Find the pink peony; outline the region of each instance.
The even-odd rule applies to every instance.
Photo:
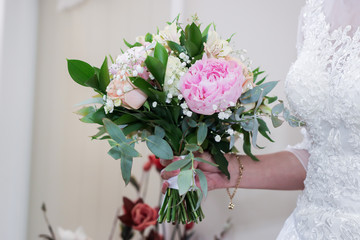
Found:
[[[216,112],[225,111],[230,106],[237,102],[239,97],[241,96],[243,83],[245,82],[245,78],[242,67],[235,61],[229,60],[210,58],[208,59],[204,58],[192,65],[188,72],[180,79],[180,90],[185,99],[188,106],[193,112],[206,115],[210,115]]]

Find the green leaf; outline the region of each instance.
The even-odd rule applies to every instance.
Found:
[[[202,33],[202,36],[203,38],[207,36],[208,34],[208,32],[212,24],[211,22],[204,30]],[[206,42],[206,39],[205,40]]]
[[[151,43],[153,40],[153,35],[151,33],[147,33],[145,36],[145,41]]]
[[[121,169],[123,180],[124,180],[126,185],[130,182],[131,174],[132,165],[133,161],[132,157],[126,156],[127,155],[121,157]]]
[[[198,145],[194,144],[186,144],[185,147],[185,149],[191,152],[193,152],[198,151],[200,147]]]
[[[162,138],[166,137],[165,136],[165,132],[164,129],[158,126],[155,126],[155,129],[154,134],[159,137]]]
[[[77,114],[83,116],[87,116],[87,115],[95,112],[96,111],[94,107],[92,106],[87,106],[89,107],[84,107],[75,112]]]
[[[187,158],[179,160],[173,162],[166,167],[165,170],[166,171],[173,171],[181,168],[185,166],[190,162],[191,162],[191,158]]]
[[[251,159],[255,161],[259,161],[257,157],[256,156],[252,154],[251,149],[250,136],[249,132],[244,131],[244,134],[243,149],[246,155],[248,155]]]
[[[109,84],[110,82],[109,71],[107,61],[107,57],[105,57],[104,61],[100,69],[99,76],[99,86],[100,90],[104,93],[106,93],[106,88]]]
[[[254,123],[255,121],[253,117],[249,117],[247,116],[245,117],[244,117],[243,121],[240,123],[242,127],[244,130],[249,132],[253,130],[254,128]]]
[[[97,129],[99,129],[98,133],[94,134],[96,135],[91,136],[92,140],[96,139],[105,134],[106,132],[105,128],[104,127],[100,127]]]
[[[189,126],[193,128],[197,127],[197,125],[196,121],[191,118],[187,117],[186,120],[187,121]]]
[[[162,159],[170,160],[173,159],[173,152],[170,146],[166,141],[159,137],[155,135],[152,135],[148,137],[147,136],[146,141],[147,146],[150,150],[150,151],[158,157]]]
[[[140,77],[129,77],[130,81],[137,87],[147,95],[151,98],[155,98],[154,94],[153,93],[150,89],[154,89],[154,87],[148,82],[142,78]]]
[[[190,41],[186,41],[185,43],[185,47],[190,57],[193,57],[197,55],[199,51],[199,49],[194,43]]]
[[[126,142],[127,139],[126,138],[121,129],[114,123],[110,120],[106,118],[104,118],[103,121],[104,125],[106,129],[106,130],[112,139],[118,143]]]
[[[131,157],[139,157],[142,155],[139,152],[134,149],[134,147],[124,142],[123,143],[119,143],[118,147],[119,149],[122,153],[124,155]]]
[[[68,71],[72,79],[76,82],[81,85],[86,86],[85,82],[89,80],[90,78],[94,76],[95,72],[94,68],[92,66],[85,62],[78,60],[72,59],[68,59],[67,62],[68,67]]]
[[[272,115],[277,116],[279,116],[282,111],[283,113],[284,108],[284,104],[282,103],[280,103],[276,105],[272,108]]]
[[[143,123],[136,123],[134,124],[130,124],[127,126],[122,130],[124,135],[126,136],[132,133],[140,130],[146,127],[147,126]]]
[[[258,131],[259,125],[258,120],[257,122],[255,117],[253,124],[254,122],[254,125],[252,131],[252,142],[253,146],[255,146],[256,148],[257,144],[256,146]]]
[[[175,52],[179,53],[178,54],[182,52],[185,52],[186,50],[185,48],[177,43],[172,41],[168,41],[168,45],[172,51],[173,50]]]
[[[136,44],[131,44],[124,39],[123,40],[126,46],[130,48],[142,46],[142,44],[138,42],[134,43]]]
[[[267,101],[268,99],[268,104],[270,104],[276,101],[278,98],[279,97],[275,96],[273,97],[266,97]]]
[[[165,69],[166,69],[168,58],[168,53],[164,46],[162,44],[158,43],[157,42],[154,50],[154,57],[158,59],[163,65]]]
[[[199,49],[202,45],[202,34],[198,26],[194,23],[192,23],[188,29],[188,31],[186,33],[187,40],[190,41],[197,47],[197,48],[199,52]]]
[[[147,56],[145,63],[148,69],[159,83],[160,83],[161,86],[163,86],[165,74],[165,70],[166,70],[164,66],[160,60],[156,58],[151,56]]]
[[[282,125],[283,121],[283,120],[280,119],[276,116],[272,115],[271,118],[272,123],[275,128],[276,128]]]
[[[195,169],[196,173],[199,178],[200,184],[200,186],[205,198],[207,197],[208,187],[207,180],[205,174],[199,169]]]
[[[229,180],[230,178],[230,174],[228,171],[228,162],[224,155],[218,147],[217,144],[212,143],[210,147],[211,147],[211,153],[213,156],[215,161],[218,166],[218,169],[228,177]]]
[[[91,113],[80,119],[82,122],[89,123],[96,123],[101,125],[103,124],[102,119],[106,117],[103,107],[100,108],[95,111],[96,112]]]
[[[218,167],[218,164],[214,163],[211,162],[198,157],[197,157],[193,159],[196,161],[201,162],[202,162],[210,165],[216,167]]]
[[[254,88],[249,90],[240,96],[240,101],[244,104],[257,102],[262,94],[262,96],[265,96],[275,87],[278,82],[277,81],[273,81],[254,87]]]
[[[124,114],[122,115],[117,119],[113,121],[116,125],[122,125],[131,123],[137,121],[137,118],[130,114]]]
[[[260,118],[257,118],[257,120],[259,124],[259,130],[260,134],[269,140],[269,141],[274,142],[273,138],[272,140],[271,137],[267,134],[270,133],[270,131],[268,127],[267,126],[266,122]]]
[[[178,179],[179,195],[184,195],[190,188],[193,182],[193,171],[191,170],[183,170],[185,171],[181,171],[178,176]]]
[[[149,89],[153,94],[154,95],[156,100],[162,103],[165,103],[167,97],[165,92],[160,91],[153,89]]]
[[[115,146],[111,148],[108,152],[109,155],[116,160],[121,159],[121,155],[122,153],[119,148],[118,146]]]
[[[99,86],[99,82],[98,78],[96,74],[93,75],[93,76],[88,79],[85,83],[86,86],[89,87],[94,88],[92,89],[100,90]]]
[[[197,144],[200,145],[203,143],[207,136],[207,132],[208,130],[207,126],[204,122],[200,122],[198,127],[197,134]]]

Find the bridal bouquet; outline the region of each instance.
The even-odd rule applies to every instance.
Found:
[[[278,115],[283,112],[284,118],[296,125],[296,119],[291,116],[281,102],[272,108],[268,105],[278,100],[268,95],[278,82],[265,82],[265,78],[258,78],[263,72],[258,69],[252,70],[243,51],[234,51],[229,44],[231,39],[222,39],[211,24],[202,30],[200,25],[194,22],[183,27],[176,19],[156,34],[148,33],[144,36],[139,37],[133,45],[124,40],[128,48],[114,60],[110,55],[110,65],[106,57],[100,69],[79,60],[68,60],[68,71],[73,80],[83,86],[93,88],[98,95],[82,103],[92,105],[80,109],[77,113],[83,116],[80,120],[86,123],[95,123],[101,125],[97,134],[91,137],[95,139],[106,139],[110,145],[109,155],[116,159],[120,159],[122,176],[127,185],[130,181],[133,158],[141,156],[134,147],[137,142],[145,142],[150,151],[159,158],[171,160],[178,155],[178,159],[164,169],[168,171],[181,169],[173,188],[168,189],[159,212],[159,222],[187,223],[201,221],[204,217],[200,204],[203,197],[207,196],[207,182],[203,171],[194,168],[194,161],[207,162],[202,159],[194,156],[194,152],[209,151],[214,157],[216,164],[206,162],[217,167],[229,178],[228,163],[223,154],[238,151],[233,145],[238,137],[243,138],[243,151],[253,159],[258,160],[251,152],[251,145],[257,148],[256,141],[259,133],[271,141],[268,128],[262,116],[270,116],[275,127],[282,125]],[[195,185],[195,179],[199,179],[200,185]]]

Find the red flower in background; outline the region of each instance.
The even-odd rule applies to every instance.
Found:
[[[160,159],[158,158],[154,155],[149,155],[148,157],[148,161],[144,164],[143,169],[144,171],[148,171],[150,170],[152,165],[154,165],[159,173],[164,167],[160,162]]]
[[[187,223],[185,226],[185,230],[187,231],[191,230],[194,226],[194,222],[189,222],[191,223]]]
[[[135,202],[133,202],[129,199],[125,197],[123,198],[124,204],[123,206],[124,214],[125,215],[119,216],[120,221],[126,225],[135,229],[139,231],[143,231],[148,227],[152,225],[155,225],[157,221],[158,215],[157,211],[155,209],[144,203],[142,199],[139,199]]]
[[[164,239],[162,235],[161,235],[153,229],[152,229],[149,234],[146,238],[146,240],[162,240]]]

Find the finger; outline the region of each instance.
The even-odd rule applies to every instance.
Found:
[[[172,163],[172,162],[176,161],[180,159],[180,157],[176,156],[174,156],[174,158],[170,160],[164,159],[160,159],[161,166],[162,165],[165,167]]]
[[[163,179],[166,180],[170,178],[178,175],[180,171],[178,168],[178,170],[170,171],[165,171],[165,169],[163,169],[160,174]]]
[[[164,181],[162,185],[162,189],[161,190],[163,194],[165,194],[167,190],[168,186],[169,188],[169,183],[166,181]]]

